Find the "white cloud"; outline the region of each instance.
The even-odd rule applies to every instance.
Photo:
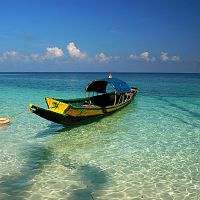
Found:
[[[165,62],[169,60],[169,58],[168,53],[164,52],[161,52],[161,54],[160,59]]]
[[[154,57],[150,57],[150,53],[148,52],[143,52],[138,56],[134,54],[130,54],[129,59],[134,60],[143,60],[147,62],[153,62],[157,59]]]
[[[21,62],[32,61],[41,62],[47,60],[51,60],[62,57],[64,54],[62,50],[56,47],[51,47],[53,48],[48,47],[50,48],[46,48],[46,52],[45,55],[34,54],[27,56],[26,56],[15,51],[8,51],[3,53],[0,57],[0,62],[11,61],[23,61]]]
[[[129,59],[133,60],[137,60],[138,58],[139,57],[133,54],[130,54]]]
[[[8,52],[4,52],[2,55],[1,57],[0,55],[0,62],[3,62],[9,60],[14,61],[12,60],[19,61],[25,61],[23,62],[29,61],[29,57],[22,54],[17,53],[19,52],[13,51],[6,51]]]
[[[1,61],[5,61],[10,59],[11,60],[18,60],[19,56],[19,54],[15,51],[6,51],[8,52],[4,52],[1,57]]]
[[[46,47],[46,52],[47,50],[45,57],[45,59],[52,59],[62,57],[64,54],[61,48],[60,50],[58,47],[54,47],[50,48],[51,47],[47,48]]]
[[[110,61],[112,58],[111,56],[107,56],[103,53],[101,53],[97,55],[96,54],[95,59],[99,62],[104,63],[105,61],[105,63]]]
[[[141,59],[146,61],[147,62],[154,62],[156,60],[155,57],[150,57],[150,53],[148,52],[144,52],[140,54],[140,57]]]
[[[49,47],[45,49],[47,50],[46,51],[45,55],[33,54],[29,57],[34,61],[39,62],[47,60],[51,60],[62,57],[63,55],[64,57],[64,54],[61,48],[60,50],[58,47]]]
[[[171,61],[180,61],[180,57],[178,56],[172,56],[171,59]]]
[[[149,54],[149,52],[144,52],[140,54],[140,58],[148,62],[150,61]]]
[[[34,61],[35,61],[39,62],[43,60],[44,60],[44,56],[40,56],[39,54],[33,54],[29,57]]]
[[[17,57],[18,55],[19,54],[15,51],[8,51],[4,53],[3,56],[6,57]]]
[[[76,46],[73,42],[71,42],[67,45],[67,49],[69,54],[72,58],[83,59],[84,59],[88,56],[87,55],[86,53],[82,53]]]
[[[173,57],[168,56],[168,53],[166,52],[161,52],[161,56],[160,57],[161,61],[165,62],[170,61],[177,62],[175,61],[180,61],[180,57],[178,56],[171,56]]]

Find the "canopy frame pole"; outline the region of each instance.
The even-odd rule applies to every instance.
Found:
[[[125,101],[125,98],[123,93],[122,98],[122,103],[126,102]]]
[[[118,103],[119,105],[121,102],[122,95],[120,95]]]
[[[114,105],[116,105],[117,97],[117,92],[115,90],[115,98]]]

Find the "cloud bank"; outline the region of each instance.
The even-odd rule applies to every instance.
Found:
[[[35,54],[28,55],[24,55],[14,50],[5,52],[0,55],[0,63],[12,61],[13,62],[51,62],[60,60],[60,62],[62,61],[66,61],[70,59],[69,57],[73,58],[74,62],[79,61],[79,62],[84,60],[90,62],[107,63],[119,60],[121,58],[118,56],[114,56],[116,55],[109,56],[102,52],[93,56],[88,56],[87,52],[82,52],[76,45],[74,42],[71,42],[67,44],[65,52],[60,48],[56,47],[47,47],[43,55],[37,53]],[[178,57],[178,55],[169,56],[168,52],[161,52],[160,56],[157,60],[155,57],[151,56],[149,51],[145,51],[138,54],[139,55],[133,53],[129,55],[128,59],[134,61],[141,61],[149,63],[156,62],[154,61],[159,60],[163,62],[177,62],[181,60],[179,55]]]

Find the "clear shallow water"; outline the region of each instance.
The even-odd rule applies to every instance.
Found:
[[[46,121],[28,112],[28,103],[34,103],[45,107],[43,100],[45,96],[65,98],[74,98],[84,96],[84,86],[93,79],[105,77],[105,73],[40,73],[10,74],[0,74],[0,117],[11,117],[12,123],[8,126],[0,128],[0,199],[6,200],[15,199],[58,199],[81,200],[98,199],[102,200],[113,199],[181,199],[200,199],[200,75],[194,74],[114,74],[114,76],[126,81],[129,85],[139,87],[139,92],[134,101],[125,108],[112,115],[90,124],[74,127],[67,127]]]

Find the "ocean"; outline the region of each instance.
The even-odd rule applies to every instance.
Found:
[[[107,73],[0,73],[0,117],[7,117],[12,120],[8,126],[0,127],[0,200],[45,200],[126,200],[158,200],[200,200],[200,74],[156,74],[134,73],[113,73],[113,77],[120,78],[131,86],[137,86],[139,91],[134,100],[125,108],[95,122],[73,127],[66,127],[43,119],[29,112],[29,103],[45,107],[44,97],[69,98],[84,97],[84,88],[92,80],[106,77]]]

